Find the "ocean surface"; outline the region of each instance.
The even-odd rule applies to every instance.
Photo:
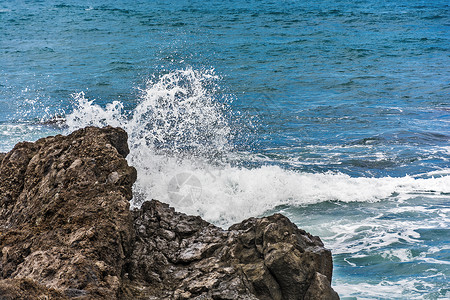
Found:
[[[89,125],[122,126],[128,133],[131,152],[127,159],[139,172],[134,189],[133,208],[152,198],[165,201],[183,212],[199,215],[224,228],[249,217],[282,212],[301,228],[321,237],[334,256],[333,286],[343,299],[450,299],[450,2],[442,0],[241,1],[80,1],[1,1],[0,5],[0,152],[7,152],[18,142],[71,131]]]

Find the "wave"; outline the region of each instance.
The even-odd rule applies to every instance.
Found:
[[[167,73],[148,81],[146,88],[142,88],[138,105],[132,111],[125,111],[123,102],[115,101],[102,107],[87,99],[83,93],[74,94],[75,104],[74,111],[66,116],[66,123],[70,131],[90,125],[101,126],[109,125],[123,127],[129,134],[130,154],[126,160],[138,170],[138,179],[135,184],[132,206],[139,207],[144,200],[157,199],[167,202],[179,210],[188,213],[197,214],[223,227],[248,217],[259,215],[280,205],[301,206],[327,201],[358,202],[371,202],[387,199],[405,199],[423,194],[437,196],[450,194],[450,171],[443,170],[439,175],[433,174],[416,176],[371,178],[367,177],[353,177],[340,173],[308,173],[290,170],[275,164],[259,166],[253,168],[245,167],[233,160],[237,157],[241,160],[246,154],[238,151],[233,144],[234,138],[239,134],[239,126],[235,126],[232,119],[236,115],[231,112],[227,101],[218,90],[218,77],[213,70],[194,70],[188,68]]]
[[[444,281],[447,277],[442,273],[420,276],[416,278],[409,278],[396,281],[384,280],[377,283],[371,282],[365,283],[341,282],[337,282],[333,287],[342,298],[359,299],[363,300],[376,299],[437,299],[441,298],[443,299],[448,297],[448,292],[446,293],[445,283],[438,286],[431,285],[429,281],[431,279],[438,279]]]

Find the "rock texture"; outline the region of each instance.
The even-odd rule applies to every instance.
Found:
[[[171,299],[339,299],[337,295],[331,288],[332,259],[330,251],[325,249],[320,239],[299,229],[285,217],[279,214],[259,219],[251,218],[233,226],[227,232],[197,217],[177,213],[166,204],[154,200],[143,204],[140,210],[134,212],[134,223],[136,234],[136,241],[126,267],[127,277],[125,292],[126,298],[137,299],[156,299],[160,297]]]
[[[176,212],[166,204],[156,201],[145,202],[139,210],[130,211],[128,202],[132,196],[131,188],[136,178],[136,170],[128,165],[125,158],[128,153],[127,136],[122,129],[107,127],[102,129],[90,127],[76,131],[68,136],[58,136],[42,139],[34,143],[20,143],[6,155],[0,155],[0,299],[340,299],[331,287],[332,262],[330,251],[325,249],[320,239],[299,229],[285,217],[279,214],[259,219],[251,218],[233,226],[228,230],[223,230],[197,217]]]
[[[129,201],[132,196],[131,187],[136,178],[136,170],[128,166],[124,156],[128,154],[127,135],[123,130],[112,128],[87,128],[75,132],[66,137],[58,136],[41,139],[34,143],[19,143],[3,159],[0,166],[0,244],[1,248],[0,277],[11,280],[5,284],[0,285],[0,296],[3,288],[14,294],[13,284],[17,282],[17,291],[28,290],[22,288],[25,279],[35,284],[37,290],[42,289],[43,294],[53,295],[52,291],[43,289],[53,289],[63,296],[70,297],[88,296],[94,299],[115,299],[120,289],[123,265],[126,254],[130,252],[133,234],[132,220],[129,210]],[[34,292],[30,292],[31,299],[35,299]],[[24,296],[16,296],[18,300]]]

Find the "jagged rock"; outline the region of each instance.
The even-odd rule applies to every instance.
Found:
[[[6,155],[0,155],[0,299],[340,299],[331,287],[332,264],[330,251],[325,249],[320,239],[299,229],[285,217],[279,214],[263,218],[251,218],[224,230],[196,217],[176,212],[167,205],[155,200],[145,202],[139,210],[130,211],[128,202],[132,196],[132,185],[136,179],[136,170],[128,165],[125,158],[129,151],[126,143],[127,135],[122,129],[107,127],[102,129],[89,127],[65,136],[48,137],[33,143],[19,143]]]
[[[337,293],[331,288],[331,284],[326,276],[320,273],[316,272],[316,273],[310,286],[306,292],[304,300],[326,299],[339,299],[339,297]]]
[[[321,297],[312,299],[340,299],[331,288],[332,261],[330,251],[325,249],[320,239],[300,230],[283,215],[277,214],[263,218],[251,218],[233,226],[226,231],[204,221],[200,217],[189,216],[176,212],[166,204],[153,200],[144,203],[140,210],[133,211],[136,239],[132,253],[126,264],[127,278],[124,289],[126,298],[135,299],[161,298],[172,299],[303,299],[308,295]]]
[[[70,299],[62,294],[54,290],[38,284],[35,281],[27,279],[5,279],[0,281],[0,300],[24,300],[47,299]]]
[[[92,127],[77,131],[66,137],[61,135],[41,139],[34,143],[19,143],[4,158],[0,166],[0,243],[1,249],[0,278],[10,279],[9,287],[16,281],[18,285],[24,283],[19,279],[26,279],[32,281],[37,285],[54,290],[68,297],[85,297],[109,299],[117,298],[120,288],[123,265],[126,253],[129,253],[133,237],[133,230],[129,204],[132,194],[131,187],[136,178],[136,170],[128,166],[124,156],[128,153],[127,136],[124,130],[109,127],[102,129]],[[22,291],[15,299],[24,298],[23,289],[13,289],[9,288],[9,292]],[[116,179],[112,183],[108,178],[113,172]],[[34,297],[30,290],[30,298]]]

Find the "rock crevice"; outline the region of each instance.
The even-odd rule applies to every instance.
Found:
[[[339,299],[331,287],[332,262],[330,251],[324,248],[321,240],[299,229],[285,217],[279,214],[263,218],[251,218],[224,230],[213,225],[196,216],[185,215],[156,200],[145,202],[139,210],[130,210],[129,201],[132,197],[132,186],[136,179],[136,170],[128,165],[125,157],[129,152],[126,133],[122,129],[109,127],[102,128],[88,127],[66,136],[57,136],[41,139],[34,143],[19,143],[9,153],[0,155],[0,299],[279,299]]]

